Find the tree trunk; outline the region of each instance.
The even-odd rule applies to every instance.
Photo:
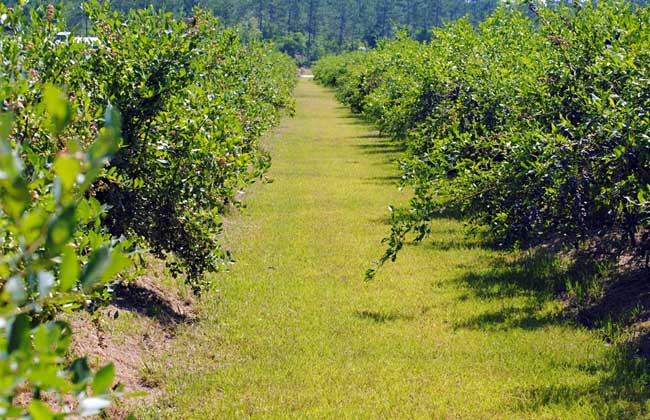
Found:
[[[346,0],[343,0],[340,5],[341,7],[339,21],[338,40],[338,44],[339,50],[341,50],[344,42],[346,26],[347,22],[347,5]]]
[[[307,44],[308,50],[311,54],[314,41],[315,41],[317,25],[316,20],[318,8],[318,0],[309,0],[308,25],[308,42]]]

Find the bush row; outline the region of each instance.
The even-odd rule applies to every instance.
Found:
[[[197,9],[191,19],[179,20],[150,8],[116,16],[106,6],[93,1],[86,6],[95,39],[56,37],[64,28],[58,11],[52,6],[31,9],[0,7],[0,237],[0,417],[55,418],[53,412],[93,415],[108,406],[115,372],[111,364],[93,374],[84,357],[65,364],[72,331],[68,325],[55,319],[58,312],[92,306],[96,300],[107,298],[110,284],[136,263],[144,249],[168,258],[176,272],[182,272],[197,293],[206,284],[203,274],[230,262],[229,253],[220,247],[221,215],[228,206],[236,204],[238,191],[263,176],[270,159],[259,143],[262,134],[277,123],[282,111],[292,109],[291,92],[296,79],[293,61],[261,44],[242,45],[236,30],[226,29],[209,14]]]
[[[443,211],[457,213],[485,229],[500,245],[526,247],[550,240],[578,247],[588,239],[605,236],[645,254],[650,246],[648,235],[650,201],[650,12],[645,8],[621,2],[610,1],[548,7],[535,3],[503,6],[475,28],[464,19],[434,31],[430,43],[421,44],[401,36],[367,53],[356,53],[323,59],[313,68],[318,81],[336,88],[339,98],[407,146],[407,157],[400,163],[404,178],[416,191],[408,208],[394,211],[390,247],[383,260],[394,259],[407,233],[415,231],[420,239],[428,233],[430,221]]]

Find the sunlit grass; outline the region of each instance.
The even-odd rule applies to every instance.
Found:
[[[232,272],[215,276],[216,286],[202,301],[200,323],[186,326],[161,365],[166,395],[154,406],[140,412],[138,418],[208,419],[217,418],[321,418],[344,419],[415,418],[482,419],[488,418],[575,419],[634,416],[643,406],[615,389],[614,372],[615,351],[594,334],[562,319],[560,304],[546,291],[522,287],[509,276],[527,276],[526,272],[499,267],[508,256],[467,243],[460,223],[442,218],[435,224],[430,242],[406,248],[396,263],[387,265],[372,282],[363,282],[363,273],[383,250],[379,242],[387,233],[388,203],[401,204],[409,197],[394,186],[396,150],[336,103],[331,94],[310,81],[301,81],[297,91],[297,115],[287,120],[270,141],[274,159],[271,175],[275,182],[250,192],[248,211],[229,220],[227,240],[237,260]]]

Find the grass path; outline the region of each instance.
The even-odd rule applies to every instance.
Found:
[[[611,374],[611,350],[594,334],[557,319],[559,305],[545,293],[520,286],[515,279],[520,269],[499,265],[502,255],[466,243],[461,226],[453,220],[438,220],[428,244],[406,248],[396,264],[389,264],[372,283],[363,282],[363,272],[382,251],[380,240],[387,232],[388,203],[402,203],[408,196],[395,188],[395,149],[335,102],[331,93],[304,79],[297,88],[297,116],[284,122],[271,141],[274,160],[271,175],[275,182],[255,190],[247,200],[249,210],[230,221],[227,240],[238,261],[232,272],[216,276],[216,289],[203,299],[200,323],[183,327],[169,355],[159,363],[156,379],[165,384],[166,395],[157,406],[143,409],[138,418],[208,419],[255,418],[364,419],[409,418],[479,419],[496,418],[595,418],[632,404],[606,388]]]

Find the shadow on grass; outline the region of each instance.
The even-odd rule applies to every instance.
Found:
[[[479,315],[454,324],[454,328],[459,329],[470,329],[486,331],[491,331],[507,330],[515,328],[526,330],[534,330],[551,324],[555,324],[567,321],[565,317],[549,314],[541,314],[538,307],[525,307],[521,308],[515,307],[506,307],[496,311],[489,311]]]
[[[629,324],[639,320],[650,318],[650,271],[644,267],[635,267],[617,275],[605,283],[600,299],[590,299],[585,303],[577,307],[576,317],[580,323],[589,327],[600,327],[605,322],[611,321],[615,323]],[[650,357],[650,344],[647,349],[643,349],[646,356]]]
[[[645,418],[649,415],[648,402],[650,398],[650,365],[647,359],[642,359],[627,351],[613,348],[605,365],[597,366],[590,365],[578,366],[578,368],[587,374],[600,376],[600,379],[589,385],[578,385],[556,384],[528,387],[516,392],[516,408],[525,411],[536,411],[542,408],[555,406],[566,407],[585,405],[592,406],[596,419],[611,420],[621,420]]]
[[[353,140],[357,140],[360,142],[357,146],[364,155],[384,155],[388,158],[385,163],[394,163],[398,156],[402,156],[406,150],[405,144],[394,139],[391,136],[384,133],[372,132],[370,133],[360,134],[350,138]],[[341,119],[346,120],[346,124],[365,126],[371,128],[372,124],[359,115],[355,114],[348,114],[340,117]]]
[[[567,271],[561,268],[557,257],[551,253],[541,252],[532,252],[518,258],[503,256],[492,258],[485,270],[471,270],[457,280],[464,286],[471,291],[475,297],[482,299],[497,299],[521,296],[533,297],[535,302],[542,303],[550,299],[556,299],[557,295],[565,290]],[[475,246],[481,246],[478,242]]]
[[[354,315],[358,318],[366,320],[370,320],[376,323],[382,323],[398,321],[410,321],[414,319],[415,316],[392,311],[390,312],[362,310],[364,311],[355,311]]]
[[[120,309],[131,311],[156,320],[162,325],[168,327],[172,327],[180,323],[191,322],[195,320],[195,316],[191,312],[188,305],[177,298],[172,296],[168,296],[163,289],[162,289],[134,283],[116,284],[114,298],[110,303]]]
[[[334,107],[337,111],[343,111],[341,112],[351,113],[350,108],[349,106],[345,105],[338,101],[337,101]],[[347,118],[351,116],[351,115],[345,114],[347,115],[341,117],[346,118]],[[335,90],[330,90],[331,93],[335,94]]]
[[[389,137],[387,134],[375,133],[371,133],[373,134],[360,135],[352,137],[353,139],[370,140],[389,139]]]
[[[367,121],[362,118],[355,115],[345,115],[345,116],[338,117],[345,121],[343,122],[346,124],[357,126],[364,126],[369,128],[370,129],[374,129],[371,123]],[[380,138],[381,134],[377,133],[375,138]]]
[[[342,115],[338,117],[345,120],[353,120],[360,121],[364,123],[364,125],[372,126],[372,124],[364,119],[360,114],[355,113],[351,112],[349,107],[341,106],[336,107],[337,111],[345,112],[345,115]]]
[[[367,154],[371,155],[376,154],[388,154],[393,155],[402,153],[406,150],[404,146],[390,141],[378,140],[377,142],[361,144],[357,146],[361,150],[363,154]]]
[[[543,311],[546,303],[567,294],[567,279],[593,279],[598,272],[595,266],[586,266],[580,263],[564,264],[556,254],[545,250],[527,252],[518,258],[505,256],[494,257],[489,260],[486,268],[481,270],[470,270],[457,280],[468,293],[458,298],[462,301],[468,300],[470,296],[477,299],[503,302],[507,305],[508,299],[521,298],[510,306],[480,314],[455,324],[455,328],[462,329],[493,330],[506,330],[514,328],[532,330],[552,324],[562,324],[573,321],[573,313],[566,311],[556,315]]]
[[[482,243],[478,240],[472,238],[468,239],[459,239],[451,238],[449,239],[435,239],[427,241],[426,240],[426,244],[433,249],[439,251],[462,250],[467,250],[479,248],[484,248],[485,244]],[[456,233],[450,232],[450,236]],[[448,218],[440,216],[442,218]]]
[[[484,312],[455,324],[453,328],[486,331],[503,331],[511,329],[533,330],[552,325],[568,325],[577,322],[601,332],[606,341],[613,341],[620,344],[612,345],[604,360],[570,367],[595,377],[591,385],[552,384],[525,388],[514,393],[518,410],[536,412],[545,407],[592,406],[598,419],[632,419],[650,415],[650,342],[650,326],[631,340],[622,335],[615,339],[609,337],[610,330],[623,331],[633,325],[633,317],[648,319],[648,313],[638,309],[650,306],[650,288],[646,270],[630,270],[607,281],[602,279],[603,268],[591,258],[579,256],[567,262],[554,253],[546,250],[528,252],[518,258],[494,257],[485,269],[471,271],[457,280],[467,292],[459,297],[459,302],[474,298],[504,302],[504,308]],[[568,307],[560,313],[543,311],[547,301],[556,300],[563,295]],[[576,290],[593,288],[600,285],[597,293],[576,302]],[[510,304],[507,299],[524,297]],[[644,342],[648,351],[645,355]]]
[[[486,268],[480,270],[472,269],[457,280],[476,297],[483,299],[497,299],[526,296],[536,305],[560,297],[564,298],[566,318],[571,318],[589,328],[628,329],[643,324],[639,336],[650,332],[650,270],[643,265],[641,259],[625,248],[616,248],[608,242],[599,245],[603,250],[593,246],[582,249],[562,252],[554,244],[523,252],[518,257],[506,256],[493,257],[487,261]],[[452,248],[458,244],[444,241],[438,248]],[[492,248],[492,244],[478,242],[478,246]],[[646,355],[650,358],[650,338]],[[507,317],[502,321],[506,322],[512,317]]]
[[[365,183],[369,184],[384,185],[390,185],[399,186],[402,180],[401,176],[382,176],[378,177],[372,177],[364,179]]]
[[[391,218],[389,214],[385,215],[384,215],[377,217],[368,218],[368,221],[372,223],[388,227],[391,226]]]

